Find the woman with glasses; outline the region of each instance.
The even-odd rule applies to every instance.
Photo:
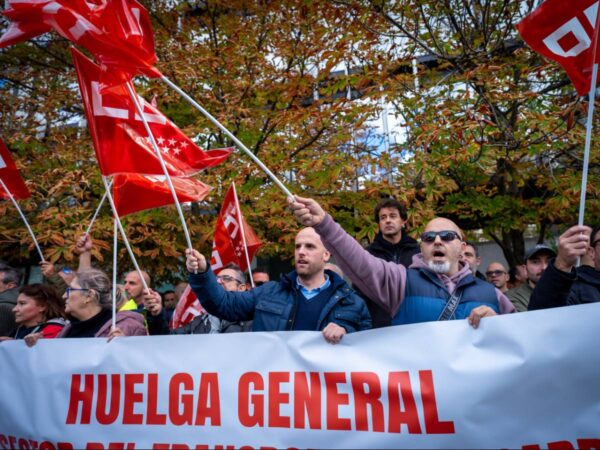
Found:
[[[58,293],[54,287],[42,284],[34,284],[21,287],[16,305],[13,309],[17,326],[8,337],[0,337],[0,340],[15,339],[23,339],[32,334],[38,334],[40,338],[55,338],[61,331],[65,325],[65,320],[64,304]]]
[[[63,298],[65,299],[65,310],[70,319],[70,323],[66,325],[58,337],[65,338],[92,337],[139,336],[146,336],[147,332],[144,323],[144,318],[140,313],[133,311],[118,311],[116,317],[116,329],[112,331],[112,287],[108,276],[102,271],[95,269],[88,269],[78,272],[67,288]]]

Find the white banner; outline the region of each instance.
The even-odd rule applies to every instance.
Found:
[[[138,449],[171,450],[301,448],[508,448],[513,449],[564,448],[600,449],[600,303],[487,318],[476,331],[464,321],[407,325],[346,335],[340,345],[328,345],[318,332],[292,332],[121,338],[108,343],[105,339],[61,339],[40,341],[34,348],[27,348],[22,340],[0,343],[0,447],[39,450],[62,449]]]

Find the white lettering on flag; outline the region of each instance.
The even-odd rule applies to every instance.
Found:
[[[592,41],[579,19],[574,17],[546,37],[543,41],[549,50],[555,54],[562,57],[575,57],[589,48]],[[595,26],[595,20],[598,8],[598,1],[583,12],[593,29]],[[577,44],[566,50],[559,44],[560,40],[571,33],[577,39]]]
[[[231,239],[235,239],[238,233],[239,229],[239,224],[235,217],[229,214],[232,211],[228,211],[228,213],[225,217],[224,220],[224,224],[225,228],[229,231],[229,235]],[[229,228],[229,225],[233,225],[234,227],[231,231]]]
[[[107,107],[102,104],[102,96],[100,93],[100,83],[93,81],[91,83],[93,112],[95,116],[104,116],[116,118],[121,119],[128,119],[129,113],[127,109],[117,108],[111,107]]]
[[[222,259],[221,258],[219,252],[217,248],[213,246],[211,257],[211,266],[212,270],[215,271],[223,267]],[[212,262],[213,260],[214,262],[213,264]]]

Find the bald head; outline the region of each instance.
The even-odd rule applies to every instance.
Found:
[[[128,298],[133,298],[138,305],[143,302],[143,294],[144,286],[137,271],[130,271],[125,277],[125,281],[124,285]],[[142,275],[147,286],[150,288],[151,283],[151,279],[147,272],[141,271]]]
[[[465,245],[462,238],[462,232],[458,226],[452,221],[448,219],[439,217],[432,220],[427,224],[421,240],[421,251],[425,262],[434,272],[451,276],[460,270],[459,262]]]

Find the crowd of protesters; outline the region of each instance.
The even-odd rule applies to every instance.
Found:
[[[134,271],[124,274],[124,285],[113,286],[105,273],[92,267],[92,238],[87,235],[80,236],[74,248],[80,259],[77,271],[61,268],[47,261],[40,263],[44,284],[21,285],[21,272],[5,264],[0,264],[0,341],[23,338],[30,347],[41,339],[59,338],[132,336],[298,330],[321,331],[326,341],[335,345],[345,334],[368,329],[421,322],[464,319],[476,329],[482,319],[500,314],[600,301],[600,227],[572,226],[559,237],[557,250],[543,242],[527,250],[522,266],[509,269],[500,262],[491,262],[483,274],[478,270],[481,262],[477,245],[467,241],[461,229],[448,218],[435,218],[426,224],[419,243],[406,233],[407,211],[402,203],[389,197],[380,201],[373,212],[378,232],[373,242],[365,249],[349,235],[312,199],[297,197],[288,200],[289,207],[304,227],[296,234],[294,256],[295,268],[277,281],[271,281],[267,270],[259,267],[252,272],[252,282],[238,266],[231,264],[214,273],[204,256],[193,248],[186,251],[188,282],[201,304],[201,311],[185,325],[176,327],[173,318],[178,301],[183,297],[188,283],[183,282],[161,294],[151,288],[151,276],[147,273]],[[113,296],[117,312],[113,318]]]

